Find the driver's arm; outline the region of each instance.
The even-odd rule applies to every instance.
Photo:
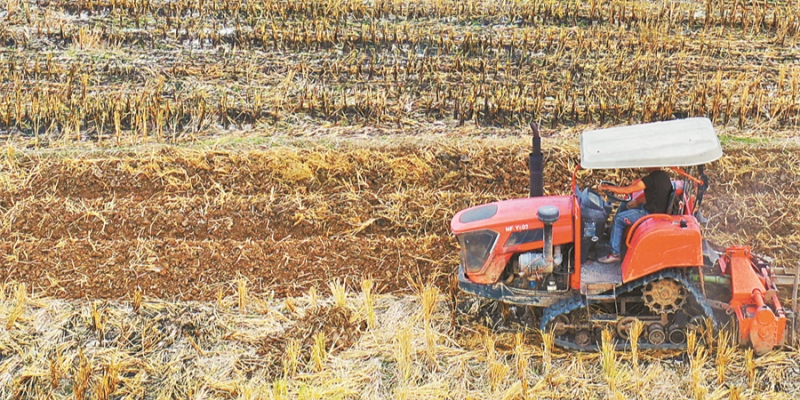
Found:
[[[645,190],[645,185],[640,178],[639,180],[634,181],[631,185],[619,187],[606,185],[602,184],[598,186],[598,189],[618,194],[632,194],[638,191]]]
[[[637,198],[631,200],[627,203],[627,207],[630,208],[634,208],[639,206],[644,203],[646,199],[645,199],[644,196]]]

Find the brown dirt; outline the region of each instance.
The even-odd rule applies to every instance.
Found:
[[[448,231],[451,215],[468,206],[527,194],[526,142],[521,140],[443,140],[435,143],[364,147],[347,141],[336,149],[310,145],[231,150],[200,151],[170,148],[148,153],[105,153],[88,156],[25,154],[6,159],[0,171],[0,229],[3,266],[0,279],[30,282],[37,290],[61,297],[119,298],[129,296],[136,288],[155,298],[213,299],[220,286],[244,275],[257,289],[280,296],[301,294],[313,286],[323,286],[332,277],[346,278],[353,284],[365,277],[374,277],[379,292],[409,289],[409,279],[417,281],[452,272],[457,267],[457,248]],[[790,266],[798,261],[797,244],[800,221],[791,211],[800,206],[797,153],[791,149],[731,147],[724,158],[710,167],[712,185],[705,213],[710,219],[706,235],[723,245],[746,243]],[[566,193],[571,166],[578,160],[574,145],[561,140],[551,144],[546,173],[546,192]],[[582,183],[595,184],[601,177],[624,182],[636,173],[612,171],[581,176]]]

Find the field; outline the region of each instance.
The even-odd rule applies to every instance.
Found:
[[[712,184],[705,206],[705,236],[718,245],[747,244],[793,272],[800,259],[800,141],[795,138],[800,117],[800,5],[793,2],[705,1],[593,1],[415,0],[351,1],[130,0],[40,1],[0,0],[0,253],[0,323],[0,397],[9,398],[795,398],[800,395],[800,353],[793,347],[755,359],[749,351],[730,347],[729,337],[698,332],[696,344],[683,352],[572,354],[552,348],[552,338],[535,331],[495,332],[455,309],[451,279],[458,264],[457,245],[449,233],[450,217],[465,206],[527,195],[528,121],[542,124],[546,157],[545,192],[568,193],[570,173],[579,160],[578,136],[584,129],[692,116],[711,117],[720,135],[726,156],[708,167]],[[581,172],[580,185],[596,185],[601,178],[624,182],[636,174],[628,171]]]

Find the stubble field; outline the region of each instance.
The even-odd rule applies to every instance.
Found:
[[[729,346],[725,337],[698,336],[697,345],[685,352],[573,354],[553,350],[539,332],[494,332],[456,313],[450,281],[458,262],[456,244],[448,230],[450,217],[463,207],[527,194],[527,121],[536,120],[545,128],[546,193],[567,193],[569,173],[579,160],[578,133],[588,128],[692,116],[712,117],[727,155],[709,167],[712,186],[706,204],[706,236],[719,245],[748,244],[787,268],[800,263],[800,145],[794,137],[799,115],[798,4],[727,1],[692,2],[416,1],[28,1],[0,1],[0,130],[5,144],[0,160],[0,244],[2,254],[0,320],[0,395],[21,398],[660,398],[797,397],[800,353],[790,349],[758,358]],[[594,185],[602,178],[625,182],[636,173],[609,171],[580,175],[582,185]]]

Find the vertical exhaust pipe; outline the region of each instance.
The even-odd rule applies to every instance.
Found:
[[[535,122],[531,122],[530,126],[533,133],[532,144],[532,151],[529,155],[529,163],[530,181],[529,185],[530,197],[538,197],[543,196],[543,155],[541,151],[541,139],[538,126]]]

